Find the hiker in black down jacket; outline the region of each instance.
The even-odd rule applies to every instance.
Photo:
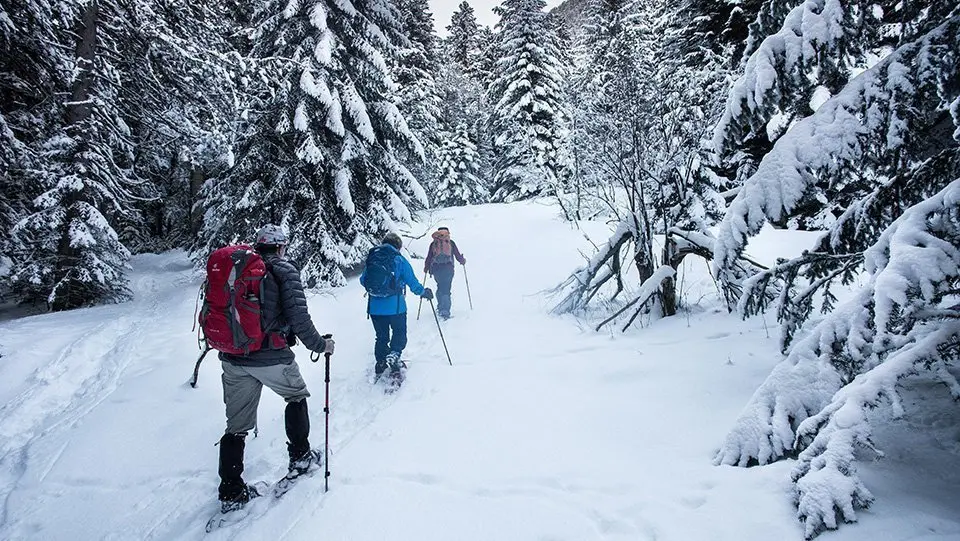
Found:
[[[281,336],[283,340],[271,345],[280,347],[268,347],[243,355],[219,354],[221,360],[244,366],[266,366],[280,364],[288,364],[294,361],[295,355],[289,346],[295,344],[295,338],[300,340],[311,351],[324,352],[324,340],[314,326],[308,310],[299,270],[279,253],[261,253],[269,271],[263,282],[263,296],[261,303],[265,330]]]
[[[246,355],[219,354],[223,369],[224,400],[226,407],[227,427],[219,446],[219,472],[221,479],[219,494],[222,510],[226,512],[242,507],[256,492],[254,488],[245,484],[242,478],[245,435],[256,427],[258,403],[264,384],[286,400],[285,425],[289,458],[289,477],[299,476],[319,461],[319,452],[311,450],[308,438],[310,426],[306,398],[310,396],[290,346],[301,340],[308,349],[320,353],[334,353],[334,339],[324,339],[316,329],[308,312],[306,299],[297,268],[283,257],[288,239],[279,226],[267,225],[258,232],[255,248],[265,261],[268,271],[262,282],[263,292],[261,303],[262,325],[267,334],[262,348]]]

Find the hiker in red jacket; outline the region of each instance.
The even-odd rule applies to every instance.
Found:
[[[432,235],[433,240],[429,248],[424,265],[424,272],[431,274],[437,283],[436,297],[438,302],[439,316],[447,320],[450,316],[451,304],[451,288],[454,275],[454,259],[462,265],[466,265],[466,260],[459,250],[455,242],[451,240],[449,229],[445,227],[440,227]]]

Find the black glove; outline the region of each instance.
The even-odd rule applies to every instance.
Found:
[[[422,294],[421,293],[421,297],[425,298],[428,300],[433,300],[434,296],[433,291],[429,288],[424,288],[424,290]]]

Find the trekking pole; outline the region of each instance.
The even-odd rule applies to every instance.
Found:
[[[471,310],[473,310],[472,298],[469,285],[469,282],[466,269],[466,264],[462,265],[463,269],[466,287],[467,290],[469,303]]]
[[[323,461],[325,469],[324,476],[324,489],[325,493],[329,490],[328,483],[330,475],[328,460],[329,436],[329,418],[330,410],[329,403],[330,363],[331,353],[325,353],[325,404],[324,408],[325,418],[325,434],[324,457]],[[311,356],[311,361],[315,362],[319,362],[319,354],[315,352]],[[321,336],[324,340],[332,338],[333,334],[326,334]]]
[[[437,326],[446,355],[448,359],[448,363],[452,366],[452,362],[442,331],[434,304],[432,299],[429,299],[430,304],[435,317],[435,319]]]
[[[190,383],[191,387],[196,388],[198,379],[200,366],[207,353],[212,349],[208,346],[206,346],[200,355],[196,362],[192,377]]]
[[[196,363],[190,383],[191,387],[196,388],[198,380],[200,365],[207,354],[211,349],[203,333],[202,329],[197,329],[198,320],[197,316],[200,306],[200,302],[204,297],[204,288],[200,287],[195,304],[194,320],[192,330],[197,332],[198,346],[202,351]]]
[[[329,402],[330,370],[330,365],[331,353],[325,353],[325,405],[324,409],[325,415],[325,434],[324,457],[324,464],[325,468],[324,477],[324,492],[326,493],[329,489],[328,483],[330,475],[328,458],[329,438],[329,417],[330,411]],[[323,335],[324,339],[332,338],[332,334]]]
[[[419,321],[422,308],[423,297],[420,297],[419,306],[418,305],[417,321]],[[426,283],[425,282],[427,273],[425,269],[423,276],[422,282]]]

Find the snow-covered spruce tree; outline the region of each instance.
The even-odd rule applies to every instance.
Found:
[[[556,41],[557,59],[560,65],[564,67],[559,104],[563,121],[563,137],[556,146],[555,161],[563,167],[556,179],[556,199],[566,219],[577,220],[582,218],[577,202],[583,198],[577,196],[578,192],[582,195],[582,191],[574,179],[576,150],[573,146],[571,134],[574,87],[572,75],[575,64],[574,39],[561,18],[552,13],[547,17]]]
[[[449,137],[456,137],[461,130],[465,130],[467,139],[475,146],[475,158],[473,162],[473,173],[478,177],[474,203],[483,202],[489,199],[488,174],[490,170],[490,157],[481,152],[481,146],[489,146],[490,136],[488,119],[489,111],[483,86],[477,79],[463,71],[459,64],[449,59],[448,53],[445,49],[437,87],[441,95],[440,124],[445,131],[441,139],[441,157],[444,152],[444,147],[450,144]],[[439,185],[444,174],[442,165],[430,188],[433,195],[439,196]]]
[[[746,47],[745,73],[754,75],[754,81],[742,76],[728,98],[727,110],[715,129],[714,144],[716,151],[714,167],[719,175],[726,178],[725,185],[737,189],[756,169],[757,164],[791,123],[811,112],[811,100],[816,89],[823,87],[821,94],[835,94],[845,83],[844,77],[837,75],[849,70],[849,66],[837,66],[859,57],[856,51],[846,51],[854,45],[840,38],[851,24],[850,14],[844,11],[839,2],[831,0],[768,0],[761,8],[756,19],[751,25]],[[754,52],[760,43],[772,34],[768,47],[778,55],[771,58]],[[799,226],[815,227],[826,218],[814,211],[814,215]],[[781,71],[777,65],[780,58],[789,63]],[[802,2],[804,11],[796,12],[791,8]],[[772,78],[772,84],[757,84],[768,76]],[[848,45],[834,51],[837,41]],[[748,91],[747,87],[755,87],[756,95]],[[824,69],[820,70],[820,60],[824,58]],[[792,47],[807,44],[797,51]],[[822,50],[833,54],[818,54]],[[788,13],[792,18],[784,22]],[[779,72],[783,77],[774,77]]]
[[[798,516],[804,521],[806,537],[812,537],[824,529],[835,529],[840,519],[848,522],[856,520],[855,510],[869,505],[873,497],[859,478],[854,462],[856,449],[866,447],[879,453],[872,441],[867,411],[887,403],[897,418],[906,413],[898,389],[901,380],[927,372],[942,382],[954,400],[960,401],[960,384],[948,369],[956,367],[960,358],[960,311],[957,302],[957,288],[960,283],[960,181],[959,177],[939,193],[910,208],[883,232],[877,242],[865,252],[865,266],[872,278],[861,294],[870,319],[866,326],[871,331],[862,335],[867,341],[861,342],[855,364],[863,363],[861,374],[836,392],[822,410],[799,424],[794,446],[803,449],[791,476],[796,485]]]
[[[898,38],[902,45],[897,56],[886,56],[893,64],[880,63],[870,70],[870,76],[851,82],[844,88],[845,102],[834,100],[829,111],[840,110],[851,122],[846,125],[835,122],[829,125],[845,128],[829,137],[811,137],[824,152],[808,147],[792,148],[811,135],[796,134],[783,152],[795,153],[800,164],[769,162],[744,189],[748,191],[732,203],[731,214],[719,233],[724,236],[716,267],[723,270],[729,258],[741,252],[747,236],[754,234],[767,220],[780,225],[809,214],[811,207],[844,209],[830,211],[828,223],[834,232],[819,243],[818,251],[847,252],[841,256],[833,252],[827,259],[846,262],[848,269],[856,268],[858,255],[902,209],[939,190],[951,178],[949,157],[940,153],[953,147],[950,117],[939,101],[952,83],[938,81],[950,73],[949,63],[932,69],[913,65],[929,56],[924,50],[914,50],[918,40],[948,19],[949,7],[939,3],[937,8],[914,14],[916,18],[902,27],[912,31]],[[891,38],[883,33],[864,35],[846,32],[841,22],[849,19],[840,13],[811,15],[818,22],[826,14],[831,24],[817,25],[798,26],[798,19],[807,14],[816,0],[809,0],[789,14],[783,30],[768,38],[749,62],[745,74],[734,86],[714,142],[722,145],[724,126],[754,122],[740,117],[763,117],[758,106],[749,109],[745,104],[756,104],[777,82],[775,66],[782,66],[784,78],[792,78],[803,58],[787,52],[809,50],[811,55],[827,36],[857,41],[859,50],[884,50]],[[851,274],[827,272],[817,264],[810,274],[823,282],[800,298],[796,306],[807,306],[813,292],[832,283],[833,279]],[[913,180],[918,166],[942,171],[937,185]],[[740,296],[740,282],[722,276],[732,303]],[[841,55],[851,47],[834,44],[818,53],[824,63],[834,63],[825,57],[831,50]],[[889,80],[894,87],[875,96],[876,80]],[[785,276],[799,268],[796,262],[772,270]],[[806,170],[826,170],[830,175],[814,181]],[[864,134],[854,130],[868,129],[877,142],[863,143]],[[784,95],[774,92],[768,100],[789,103]],[[769,284],[766,273],[751,286]],[[793,97],[803,103],[793,108],[806,107],[806,94]],[[892,204],[890,210],[878,208],[878,199]],[[825,156],[838,157],[837,163],[824,163]],[[795,170],[789,177],[780,175],[780,169]],[[864,116],[865,129],[852,122]],[[805,125],[812,129],[823,124],[823,120]],[[824,258],[812,253],[808,262]],[[743,302],[752,302],[753,295],[746,295]],[[784,344],[788,343],[792,330],[785,337]],[[801,310],[801,321],[808,311]]]
[[[22,238],[12,234],[13,227],[28,214],[32,200],[44,191],[35,173],[41,171],[39,146],[60,121],[62,110],[57,107],[54,98],[56,94],[67,90],[64,80],[72,60],[68,47],[60,47],[65,29],[71,29],[76,5],[55,5],[39,0],[0,0],[0,233],[0,296],[5,296],[11,285],[10,281],[13,268],[31,253]],[[46,297],[40,287],[20,284],[12,297],[22,300]]]
[[[500,33],[496,32],[488,26],[481,26],[478,31],[477,38],[478,49],[477,54],[471,69],[467,71],[471,76],[482,83],[485,87],[489,87],[496,79],[500,75],[497,66],[501,57],[500,44]]]
[[[22,167],[28,163],[23,144],[17,139],[7,125],[4,116],[0,113],[0,231],[5,232],[0,239],[0,299],[5,298],[10,290],[8,278],[12,270],[14,258],[19,253],[24,252],[24,247],[15,242],[12,236],[8,233],[25,213],[26,202],[23,197],[19,194],[18,185],[10,171],[14,168]]]
[[[440,150],[439,157],[439,177],[434,198],[435,204],[440,207],[467,205],[476,203],[484,200],[482,183],[477,176],[478,158],[476,145],[471,139],[466,126],[462,125],[454,132],[446,132],[443,137],[443,145]]]
[[[717,457],[718,463],[739,465],[764,464],[781,456],[801,453],[793,473],[799,517],[804,523],[807,538],[856,519],[856,509],[867,507],[874,498],[858,477],[854,457],[857,448],[875,449],[866,411],[888,402],[897,417],[905,414],[897,389],[901,380],[926,371],[944,382],[954,399],[960,400],[960,386],[947,369],[960,358],[960,330],[956,294],[960,273],[960,179],[936,195],[909,209],[883,232],[877,242],[866,251],[866,267],[871,279],[853,298],[834,309],[791,348],[789,356],[772,373],[751,400]]]
[[[223,152],[225,138],[218,135],[233,106],[233,87],[224,75],[231,45],[223,14],[230,10],[231,0],[202,3],[99,0],[95,2],[55,3],[39,1],[19,2],[3,11],[12,26],[0,25],[13,34],[3,32],[1,62],[4,116],[18,154],[27,160],[4,170],[16,192],[19,210],[10,243],[22,247],[13,268],[19,300],[48,302],[58,264],[65,270],[76,262],[83,267],[74,274],[115,282],[122,288],[122,279],[107,278],[122,268],[123,250],[111,246],[115,235],[126,249],[165,248],[184,244],[190,227],[189,210],[193,200],[187,198],[173,171],[186,155],[194,163],[199,152]],[[78,198],[82,203],[60,227],[79,232],[85,219],[95,246],[76,248],[84,257],[60,257],[66,252],[56,225],[60,218],[56,207]],[[78,63],[78,29],[87,31],[88,52],[95,60],[88,69],[82,56]],[[80,109],[71,100],[74,93],[91,97]],[[99,301],[64,302],[63,308]],[[102,249],[111,253],[104,257],[85,253]],[[108,273],[92,270],[102,264],[112,268]],[[70,187],[75,171],[82,179]],[[124,296],[102,295],[108,302]],[[93,286],[90,294],[97,297],[100,286]],[[164,238],[161,243],[151,242],[153,236]],[[94,72],[88,81],[79,76]],[[69,286],[83,297],[80,288]]]
[[[554,32],[544,8],[545,0],[506,0],[494,10],[500,15],[498,42],[499,55],[493,80],[488,90],[490,103],[494,106],[491,116],[497,156],[494,174],[494,200],[508,202],[554,192],[558,180],[564,173],[564,164],[559,161],[560,148],[566,135],[561,105],[563,78]]]
[[[746,36],[739,24],[724,29],[720,37],[735,37],[740,40],[732,44],[728,51],[728,66],[742,68],[761,42],[767,37],[779,31],[786,16],[789,11],[805,0],[753,0],[738,4],[732,13],[729,23],[736,19],[737,23],[748,22]],[[749,175],[753,173],[762,156],[772,148],[772,142],[782,131],[783,126],[776,123],[771,123],[768,130],[759,130],[750,134],[736,144],[736,150],[732,150],[721,156],[715,154],[708,166],[715,174],[718,186],[726,195],[728,202]],[[689,0],[694,3],[703,2],[709,3],[714,0]],[[700,25],[713,25],[712,17]]]
[[[499,156],[496,144],[497,132],[496,125],[493,121],[493,116],[496,110],[492,101],[493,96],[487,91],[497,75],[496,65],[499,58],[499,35],[488,26],[480,26],[478,33],[478,53],[473,69],[468,71],[468,76],[482,89],[480,104],[482,114],[479,118],[482,124],[475,135],[480,159],[480,176],[487,186],[487,192],[492,196],[495,179],[496,164]]]
[[[121,112],[130,128],[135,147],[134,167],[138,176],[147,180],[157,188],[157,198],[137,205],[144,218],[134,223],[126,222],[120,236],[132,251],[153,251],[188,246],[200,228],[200,214],[195,211],[204,179],[224,168],[240,106],[246,98],[241,78],[250,46],[241,28],[248,25],[252,9],[232,0],[193,2],[186,0],[167,0],[163,2],[142,2],[124,15],[113,31],[122,31],[124,44],[119,62]]]
[[[117,3],[92,0],[82,5],[78,15],[74,61],[67,100],[62,104],[65,124],[44,143],[42,148],[49,160],[38,178],[44,192],[34,200],[30,212],[14,229],[14,235],[31,247],[31,256],[18,262],[13,273],[14,283],[43,292],[51,309],[62,310],[97,303],[124,300],[128,295],[124,273],[130,253],[119,239],[114,225],[135,211],[131,210],[134,201],[151,195],[151,188],[132,173],[130,131],[117,109],[119,87],[112,83],[120,79],[113,57],[105,52],[121,49],[106,22],[123,11]]]
[[[440,72],[439,44],[435,31],[433,18],[427,0],[397,0],[401,17],[404,41],[400,46],[393,71],[394,79],[398,86],[398,107],[413,133],[424,147],[424,157],[413,153],[404,161],[410,171],[422,182],[432,180],[438,173],[438,154],[441,143],[440,108],[440,93],[436,80]]]
[[[264,59],[290,59],[283,67],[282,88],[270,95],[260,110],[249,112],[250,126],[238,150],[234,167],[207,185],[203,243],[196,252],[198,257],[206,256],[210,248],[249,237],[260,224],[272,221],[286,226],[292,234],[288,254],[301,264],[307,285],[323,283],[339,285],[346,281],[341,270],[360,264],[365,253],[385,231],[410,218],[409,208],[425,206],[427,198],[420,184],[400,161],[402,152],[422,154],[422,147],[396,107],[396,90],[386,60],[397,52],[395,44],[402,42],[399,14],[388,0],[366,0],[354,2],[275,0],[264,3],[256,19],[255,56]]]
[[[677,54],[677,23],[669,23],[673,14],[669,5],[605,0],[597,0],[589,7],[590,18],[583,51],[583,71],[578,74],[578,99],[576,145],[597,150],[581,153],[577,169],[584,185],[593,187],[619,225],[610,239],[590,261],[556,289],[563,296],[554,311],[585,313],[593,302],[603,312],[614,312],[600,326],[633,309],[624,330],[641,314],[673,315],[677,308],[673,277],[683,258],[690,253],[710,257],[713,241],[705,231],[717,215],[718,199],[708,178],[700,173],[700,143],[704,136],[703,125],[712,115],[709,96],[719,88],[714,71],[717,65],[686,66],[683,55]],[[625,280],[625,273],[635,266],[641,282],[638,293],[625,304],[617,296],[632,289]],[[676,237],[658,257],[653,250],[653,235],[658,232]]]
[[[441,69],[438,85],[441,96],[441,126],[445,132],[454,133],[465,126],[471,141],[477,145],[476,171],[483,185],[479,192],[486,201],[489,193],[489,181],[492,177],[493,137],[489,121],[492,108],[485,92],[494,62],[493,56],[490,52],[494,46],[492,35],[488,27],[478,27],[473,7],[467,2],[462,2],[452,16],[451,23],[447,27],[448,35],[443,41]],[[438,190],[435,184],[431,189]]]
[[[450,24],[447,26],[448,36],[445,41],[444,47],[448,58],[458,66],[465,73],[471,73],[477,63],[477,59],[480,54],[479,31],[474,9],[469,2],[465,1],[460,3],[457,9],[452,15]]]
[[[765,309],[770,291],[780,291],[778,314],[783,323],[782,344],[788,355],[753,396],[716,457],[719,464],[763,464],[800,453],[801,461],[794,473],[799,513],[808,537],[856,518],[855,509],[868,505],[872,497],[856,476],[852,449],[871,445],[864,410],[890,400],[896,413],[902,412],[895,390],[899,379],[926,370],[941,378],[958,397],[958,386],[943,366],[955,359],[957,256],[957,185],[960,169],[960,2],[910,11],[895,49],[849,82],[813,114],[790,127],[744,185],[719,229],[714,271],[746,315]],[[766,221],[781,222],[805,211],[803,202],[840,186],[850,204],[809,252],[744,281],[730,275],[730,263]],[[792,11],[784,30],[766,39],[748,63],[745,77],[734,89],[730,104],[740,103],[738,96],[763,93],[775,72],[765,72],[764,83],[752,91],[758,55],[791,70],[792,63],[776,60],[785,48],[798,51],[804,37],[792,23],[810,7],[808,2]],[[851,283],[864,269],[872,277],[853,299],[839,305],[830,288],[838,283]],[[827,316],[798,339],[793,340],[818,303]],[[827,27],[817,34],[852,40],[861,36]],[[873,44],[888,43],[891,36],[877,33]],[[843,21],[836,13],[830,20]]]
[[[589,0],[584,10],[586,22],[578,48],[581,56],[579,63],[580,70],[575,75],[580,87],[589,90],[595,89],[596,85],[605,85],[613,75],[609,71],[611,64],[617,61],[615,49],[622,49],[619,44],[628,37],[634,37],[633,27],[640,22],[633,17],[637,10],[637,0]]]

